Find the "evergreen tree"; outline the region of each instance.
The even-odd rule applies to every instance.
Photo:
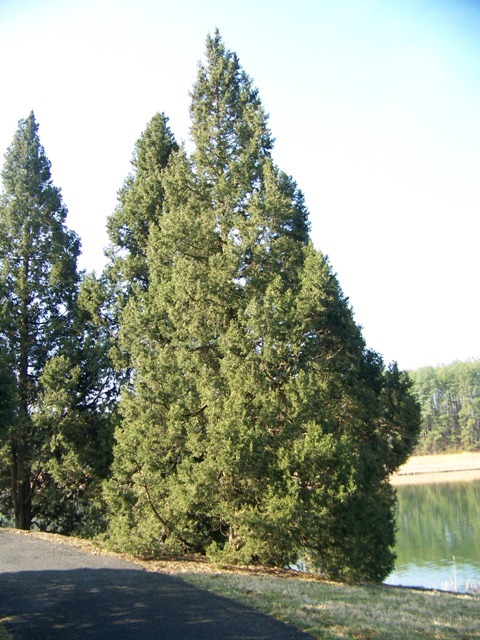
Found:
[[[108,278],[125,295],[131,292],[133,287],[138,286],[144,289],[148,283],[148,269],[146,265],[146,251],[151,226],[159,223],[162,212],[164,190],[161,178],[170,156],[178,147],[168,125],[168,118],[163,114],[157,113],[151,120],[140,138],[136,143],[132,163],[133,171],[126,179],[118,197],[118,206],[109,219],[107,225],[110,241],[110,245],[107,254],[110,259],[107,271]]]
[[[392,569],[395,499],[387,477],[406,459],[418,428],[418,412],[404,377],[395,368],[385,371],[380,357],[368,351],[350,308],[326,259],[310,244],[308,215],[301,193],[293,181],[277,168],[271,158],[272,139],[258,94],[233,53],[226,49],[218,33],[207,39],[206,63],[201,66],[193,89],[191,110],[194,150],[189,157],[183,149],[173,156],[163,175],[164,198],[161,223],[150,230],[147,249],[148,285],[125,310],[120,332],[132,364],[133,388],[125,390],[121,403],[122,423],[117,431],[112,480],[107,489],[111,516],[109,534],[114,545],[140,553],[192,550],[237,562],[283,565],[303,557],[330,576],[380,580]]]
[[[128,349],[122,349],[118,340],[118,328],[123,311],[130,297],[145,290],[148,286],[149,272],[146,255],[149,236],[152,226],[159,225],[163,209],[164,189],[162,182],[162,175],[172,153],[178,150],[178,146],[168,125],[168,118],[162,113],[156,113],[136,143],[132,161],[133,172],[128,176],[119,192],[117,208],[108,220],[107,225],[110,243],[106,253],[109,260],[99,285],[104,291],[104,300],[101,310],[101,315],[109,320],[110,328],[111,352],[118,370],[118,380],[122,378],[123,369],[128,368]]]
[[[86,357],[85,341],[78,329],[78,290],[80,278],[75,267],[80,248],[78,237],[65,226],[67,213],[58,188],[52,184],[49,161],[38,137],[38,126],[33,113],[20,122],[12,144],[7,151],[2,175],[4,188],[0,203],[0,338],[6,371],[14,388],[14,404],[1,430],[2,444],[2,478],[10,477],[15,527],[28,530],[33,522],[42,527],[62,530],[66,511],[71,508],[72,486],[85,486],[89,481],[85,468],[73,463],[72,443],[76,442],[77,453],[85,446],[85,454],[92,442],[78,428],[79,406],[89,398],[81,388],[89,374],[82,370],[81,353]]]
[[[76,303],[74,321],[69,339],[64,346],[61,354],[53,357],[47,362],[41,377],[41,391],[36,412],[33,418],[35,429],[43,435],[43,447],[39,452],[37,464],[42,470],[35,497],[34,508],[35,523],[40,529],[89,537],[105,529],[105,506],[102,495],[102,483],[106,479],[111,462],[113,441],[113,430],[117,417],[116,406],[118,393],[110,353],[110,338],[108,321],[102,318],[100,311],[104,298],[104,293],[94,275],[90,274],[83,278]]]

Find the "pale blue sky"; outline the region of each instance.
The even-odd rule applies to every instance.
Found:
[[[53,180],[62,190],[69,213],[69,225],[81,235],[83,247],[82,267],[101,269],[106,242],[105,220],[115,207],[116,193],[128,173],[134,144],[154,112],[164,111],[178,140],[188,141],[188,93],[195,79],[198,60],[202,57],[206,35],[219,27],[227,47],[233,50],[259,90],[276,142],[273,158],[282,169],[293,176],[304,193],[310,211],[314,244],[328,255],[370,346],[406,369],[480,356],[479,322],[480,152],[480,3],[461,0],[176,0],[0,0],[0,154],[10,145],[18,120],[34,109],[40,128],[40,138],[52,163]]]

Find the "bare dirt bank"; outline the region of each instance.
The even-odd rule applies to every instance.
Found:
[[[398,472],[391,477],[391,483],[396,486],[407,484],[413,484],[443,482],[465,481],[480,480],[480,452],[467,453],[430,455],[420,456],[413,456],[400,468]]]

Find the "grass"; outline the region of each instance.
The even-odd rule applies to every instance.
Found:
[[[289,579],[265,576],[254,576],[220,573],[215,574],[189,573],[180,577],[197,586],[234,599],[307,631],[317,638],[325,640],[470,640],[480,637],[480,597],[434,591],[427,591],[383,586],[353,586],[302,579]]]

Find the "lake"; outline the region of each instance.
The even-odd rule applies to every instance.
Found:
[[[462,592],[469,591],[480,592],[480,480],[468,482],[460,482],[398,486],[397,539],[396,550],[397,558],[395,570],[386,580],[387,584],[441,589]]]

